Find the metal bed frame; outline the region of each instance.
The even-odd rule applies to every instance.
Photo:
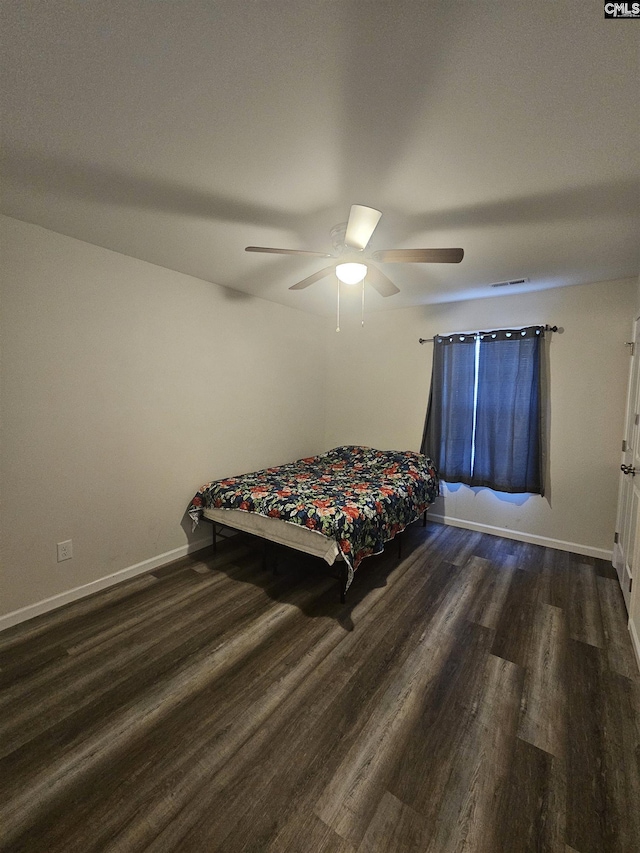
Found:
[[[284,545],[250,532],[250,535],[262,540],[263,546],[262,563],[263,569],[267,569],[271,563],[273,573],[277,575],[278,563],[277,558],[278,554],[277,547],[297,550],[292,546]],[[203,516],[203,519],[213,526],[213,554],[217,555],[217,541],[218,537],[224,540],[231,538],[233,534],[223,532],[229,530],[240,532],[247,532],[227,524],[216,521]],[[340,587],[340,600],[342,604],[346,603],[346,591],[348,576],[347,563],[342,559],[336,559],[332,565],[338,567],[337,574],[329,575],[339,581]],[[402,556],[402,535],[404,531],[400,531],[394,538],[398,540],[398,561]],[[422,526],[426,528],[428,508],[422,515]]]

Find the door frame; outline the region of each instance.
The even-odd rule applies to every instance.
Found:
[[[633,333],[629,368],[623,439],[621,450],[621,465],[629,465],[637,471],[637,475],[620,473],[615,533],[612,562],[617,573],[629,618],[628,625],[636,657],[640,668],[640,317],[634,321],[632,328]]]
[[[629,609],[632,584],[637,528],[633,510],[633,484],[631,475],[625,475],[621,470],[619,474],[619,484],[612,564],[616,570],[627,609]],[[640,347],[638,337],[640,330],[640,317],[634,321],[632,328],[632,339],[627,386],[627,392],[621,453],[621,465],[633,466],[634,446],[640,436],[637,414],[640,410],[639,388],[640,378]]]

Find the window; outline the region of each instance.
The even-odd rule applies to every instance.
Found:
[[[421,450],[433,459],[444,482],[458,482],[513,493],[544,493],[541,466],[541,431],[540,367],[544,326],[435,337],[431,389]]]

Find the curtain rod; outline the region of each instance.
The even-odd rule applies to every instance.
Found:
[[[553,325],[545,324],[544,329],[545,331],[558,332],[558,325]],[[485,334],[488,332],[456,332],[454,333],[450,333],[450,335],[455,335],[463,334],[467,335],[476,334]],[[435,338],[419,338],[419,343],[422,344],[429,342],[433,342]],[[441,337],[448,337],[449,335],[444,335]]]

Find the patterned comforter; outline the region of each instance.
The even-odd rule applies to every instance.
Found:
[[[289,464],[209,483],[201,487],[188,507],[188,512],[196,525],[206,508],[237,509],[279,519],[308,528],[335,540],[348,568],[348,587],[354,571],[365,557],[382,552],[385,543],[421,515],[438,495],[439,484],[435,466],[427,456],[413,452],[382,451],[358,446],[342,446],[321,455],[302,459]]]

